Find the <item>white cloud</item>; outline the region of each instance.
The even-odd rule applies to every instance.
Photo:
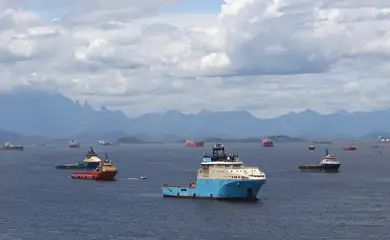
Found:
[[[275,116],[290,111],[310,108],[323,112],[330,112],[343,108],[350,110],[363,110],[390,107],[387,77],[390,73],[390,29],[390,4],[385,1],[327,0],[320,1],[304,0],[226,0],[218,14],[159,14],[166,4],[176,1],[138,0],[123,0],[99,1],[93,0],[45,1],[9,1],[2,0],[0,6],[0,91],[7,91],[21,86],[59,91],[75,99],[88,100],[93,104],[103,104],[136,115],[146,112],[159,112],[175,108],[186,112],[197,111],[203,108],[211,110],[222,110],[247,109],[263,117]],[[48,10],[53,15],[59,14],[66,8],[65,15],[52,20],[47,15]]]

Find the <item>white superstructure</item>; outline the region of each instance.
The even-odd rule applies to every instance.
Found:
[[[328,164],[326,165],[333,164],[339,164],[341,163],[337,160],[336,159],[336,158],[334,154],[330,155],[328,154],[326,155],[325,155],[323,159],[320,163],[321,164]]]
[[[198,171],[198,178],[204,179],[208,178],[213,179],[266,179],[265,173],[261,171],[258,167],[254,167],[244,166],[243,162],[239,161],[229,162],[217,161],[215,162],[202,162],[199,170]]]

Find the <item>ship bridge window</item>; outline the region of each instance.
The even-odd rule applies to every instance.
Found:
[[[187,189],[181,189],[181,191],[187,191]]]

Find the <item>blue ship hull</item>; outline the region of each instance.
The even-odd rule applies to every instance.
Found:
[[[219,200],[249,200],[256,201],[258,192],[266,181],[265,179],[248,180],[218,179],[197,179],[195,187],[190,187],[172,186],[164,185],[162,188],[163,197],[190,198],[214,199]]]
[[[56,165],[55,168],[58,169],[96,169],[99,164],[99,162],[80,162],[76,164],[64,164]]]

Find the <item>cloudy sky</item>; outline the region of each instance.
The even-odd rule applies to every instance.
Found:
[[[376,0],[153,0],[0,0],[0,91],[10,91],[19,87],[57,91],[75,100],[86,100],[96,107],[104,104],[109,108],[122,110],[131,117],[147,112],[162,112],[172,108],[185,112],[197,112],[201,109],[213,110],[248,110],[257,116],[265,118],[274,117],[287,112],[310,108],[322,113],[328,113],[343,109],[350,111],[379,109],[390,107],[390,1]]]

